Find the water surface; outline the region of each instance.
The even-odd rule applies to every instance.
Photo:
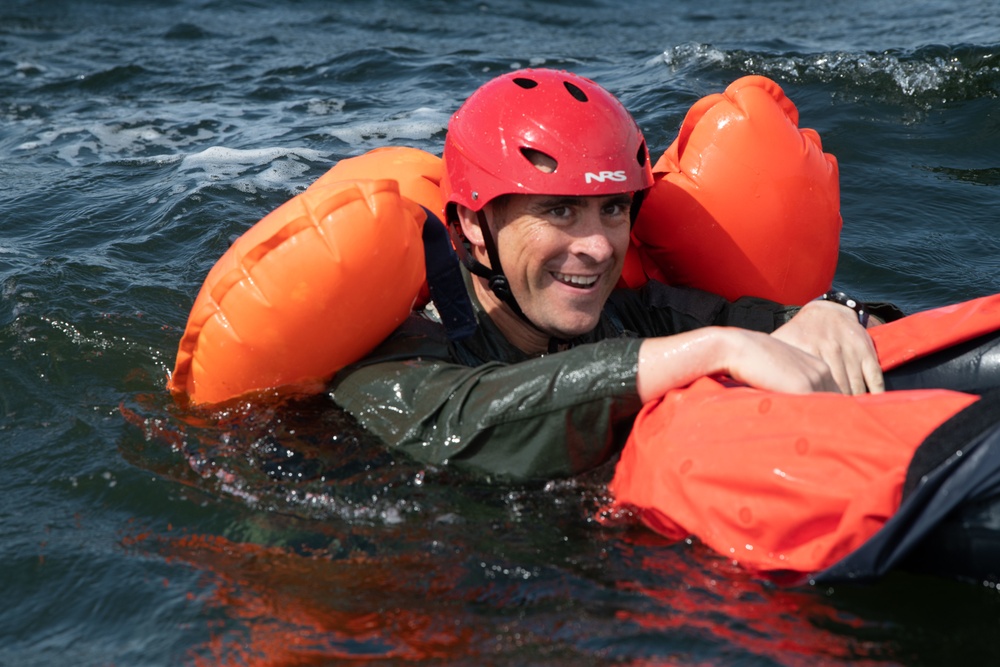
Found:
[[[563,67],[595,79],[624,99],[657,155],[669,145],[689,105],[745,74],[765,74],[779,82],[840,163],[844,220],[838,286],[916,310],[1000,291],[1000,116],[1000,20],[992,2],[889,1],[577,2],[289,2],[8,0],[0,9],[0,371],[0,441],[7,463],[0,472],[0,541],[8,603],[0,613],[0,663],[105,665],[393,663],[421,659],[454,664],[990,664],[1000,659],[995,639],[1000,607],[996,586],[897,573],[874,585],[782,588],[755,577],[694,543],[672,545],[625,521],[601,515],[609,470],[534,487],[497,484],[396,458],[323,400],[232,406],[223,413],[198,414],[176,408],[164,389],[192,299],[210,267],[240,233],[342,159],[382,145],[406,145],[440,153],[448,115],[484,80],[519,66]]]

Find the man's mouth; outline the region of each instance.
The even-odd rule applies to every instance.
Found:
[[[564,284],[579,288],[589,288],[598,282],[600,276],[594,275],[586,275],[588,276],[566,274],[562,273],[553,272],[552,275],[558,281]]]

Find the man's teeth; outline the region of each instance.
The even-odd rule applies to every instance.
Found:
[[[583,276],[558,273],[553,273],[554,277],[561,282],[575,286],[586,287],[591,286],[597,282],[599,276]]]

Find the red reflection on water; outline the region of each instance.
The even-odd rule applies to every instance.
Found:
[[[170,560],[182,561],[209,573],[211,585],[197,595],[206,601],[206,612],[219,611],[219,620],[212,622],[213,636],[207,645],[193,650],[195,665],[288,666],[327,664],[332,660],[347,664],[386,659],[409,661],[468,656],[475,632],[459,625],[457,612],[447,600],[454,584],[442,576],[443,568],[430,566],[426,557],[404,556],[376,560],[362,556],[336,560],[325,555],[304,555],[281,548],[234,542],[218,536],[195,535],[177,538],[157,537],[158,550]],[[125,543],[149,539],[145,534]]]
[[[655,601],[660,609],[642,612],[626,609],[619,611],[616,618],[633,622],[645,629],[705,637],[723,657],[746,659],[747,653],[781,665],[864,665],[885,664],[887,648],[884,644],[866,642],[851,634],[871,625],[838,610],[816,589],[793,589],[777,587],[733,563],[719,558],[697,543],[686,548],[668,548],[661,537],[636,534],[626,538],[644,575],[643,580],[619,581],[620,589],[640,593]]]

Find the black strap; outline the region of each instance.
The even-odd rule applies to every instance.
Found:
[[[638,190],[633,195],[632,204],[630,210],[630,221],[633,228],[637,219],[640,209],[648,190]]]
[[[450,341],[458,341],[471,335],[476,331],[477,322],[461,272],[458,257],[452,245],[447,228],[435,215],[425,208],[427,214],[422,233],[427,281],[432,300],[440,316]]]
[[[510,307],[522,320],[534,326],[532,322],[525,316],[512,292],[503,268],[493,236],[489,228],[487,219],[483,210],[478,210],[477,215],[478,222],[483,236],[485,248],[492,268],[486,267],[477,262],[480,267],[486,269],[486,275],[476,273],[487,279],[489,289],[504,303]]]
[[[1000,420],[1000,389],[995,389],[982,395],[980,399],[957,413],[937,427],[920,445],[915,452],[908,467],[902,495],[904,501],[916,490],[925,476],[944,463],[945,461],[989,429],[995,428]]]

